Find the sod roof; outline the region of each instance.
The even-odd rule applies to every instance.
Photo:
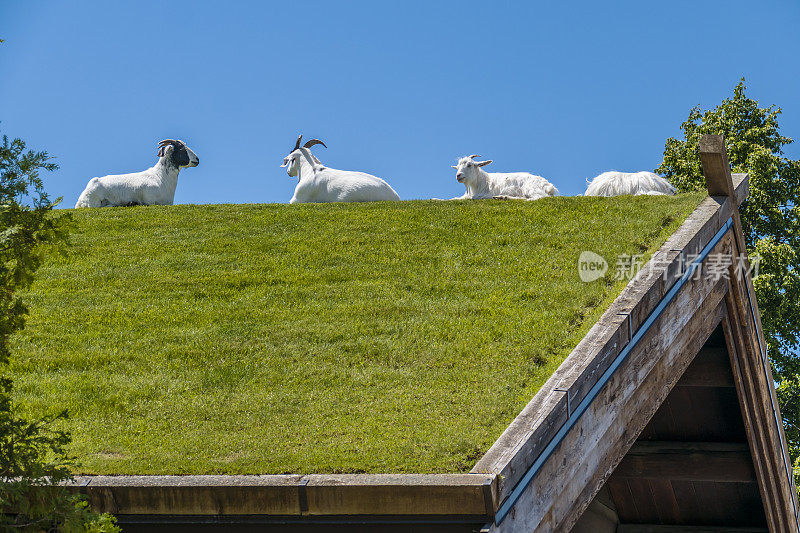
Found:
[[[26,330],[15,339],[14,373],[16,398],[33,415],[68,408],[79,472],[114,474],[250,473],[402,473],[467,472],[521,410],[623,288],[625,280],[615,280],[617,256],[640,253],[645,261],[703,199],[700,194],[674,197],[558,198],[530,202],[490,201],[304,205],[230,205],[115,208],[75,211],[72,245],[66,257],[53,257],[41,270],[27,300],[32,309]],[[577,259],[585,249],[607,257],[610,269],[601,280],[585,284],[578,278]]]

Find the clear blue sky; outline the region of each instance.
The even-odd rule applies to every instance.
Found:
[[[200,157],[200,166],[181,172],[175,203],[288,202],[295,184],[278,166],[299,133],[323,139],[329,146],[315,151],[328,167],[366,171],[387,179],[404,199],[455,196],[464,193],[450,166],[458,156],[476,152],[495,161],[488,171],[527,171],[547,177],[566,195],[583,192],[586,180],[605,170],[651,170],[659,164],[666,137],[676,135],[691,106],[711,107],[730,94],[739,77],[746,76],[751,98],[783,107],[783,134],[800,138],[800,1],[545,2],[302,2],[212,1],[59,2],[0,0],[0,107],[0,129],[56,156],[62,169],[45,177],[48,190],[71,206],[90,177],[142,170],[155,162],[156,143],[163,138],[184,138]],[[800,141],[788,153],[798,158]]]

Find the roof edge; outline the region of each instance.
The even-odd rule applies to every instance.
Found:
[[[493,473],[499,476],[498,489],[500,502],[505,500],[548,444],[568,419],[574,407],[578,405],[662,299],[676,283],[687,259],[697,255],[712,238],[726,223],[735,210],[749,196],[749,175],[735,173],[732,177],[734,194],[730,196],[715,196],[706,198],[654,254],[650,260],[630,282],[548,380],[475,466],[471,473]]]
[[[260,515],[293,516],[371,515],[492,516],[496,505],[496,476],[480,474],[313,474],[309,475],[203,475],[79,476],[67,485],[69,489],[87,495],[94,511],[125,515]]]

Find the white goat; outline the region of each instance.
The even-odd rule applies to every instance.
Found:
[[[298,177],[299,180],[290,203],[390,201],[399,200],[399,196],[386,181],[372,175],[360,172],[338,170],[325,167],[310,151],[311,147],[317,144],[327,147],[321,140],[313,139],[300,146],[302,135],[300,135],[294,148],[284,159],[281,167],[287,167],[287,174],[291,177]]]
[[[588,187],[584,195],[589,196],[606,196],[604,197],[623,195],[674,195],[676,191],[667,180],[651,172],[644,171],[633,173],[610,171],[599,175],[590,182],[587,181]]]
[[[77,201],[75,208],[135,205],[173,205],[178,176],[182,168],[198,166],[199,158],[183,141],[167,139],[159,142],[158,161],[154,166],[142,172],[118,175],[110,175],[91,179]]]
[[[465,195],[452,199],[517,199],[534,200],[559,194],[558,189],[543,177],[524,172],[506,173],[487,173],[481,167],[491,164],[493,160],[481,161],[473,161],[480,155],[475,154],[466,157],[460,158],[456,166],[452,166],[456,171],[456,179],[466,187]]]

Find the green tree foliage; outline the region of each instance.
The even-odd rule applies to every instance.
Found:
[[[57,422],[67,416],[65,412],[31,422],[20,416],[11,396],[12,382],[8,377],[0,377],[0,529],[18,531],[77,531],[106,532],[119,531],[112,516],[92,513],[82,497],[69,493],[62,483],[71,479],[70,467],[73,461],[65,447],[71,442],[68,434],[56,428]],[[0,365],[6,366],[10,355],[9,340],[11,335],[23,328],[27,309],[18,293],[31,285],[35,272],[46,255],[66,242],[69,216],[56,216],[52,210],[55,205],[46,194],[38,172],[56,170],[47,153],[26,150],[24,141],[3,136],[0,148]]]
[[[778,394],[791,455],[796,462],[800,459],[800,358],[798,351],[800,332],[800,161],[784,157],[783,148],[793,140],[780,134],[778,122],[781,109],[774,106],[760,108],[757,101],[745,96],[746,87],[743,80],[735,87],[733,97],[726,99],[714,109],[703,112],[698,106],[691,110],[688,118],[682,125],[683,139],[669,138],[666,143],[663,162],[655,171],[667,178],[680,191],[700,190],[705,186],[699,155],[699,142],[702,134],[723,134],[729,160],[734,172],[748,172],[750,179],[750,196],[740,210],[748,254],[760,257],[759,274],[754,284],[775,379],[779,381]]]

